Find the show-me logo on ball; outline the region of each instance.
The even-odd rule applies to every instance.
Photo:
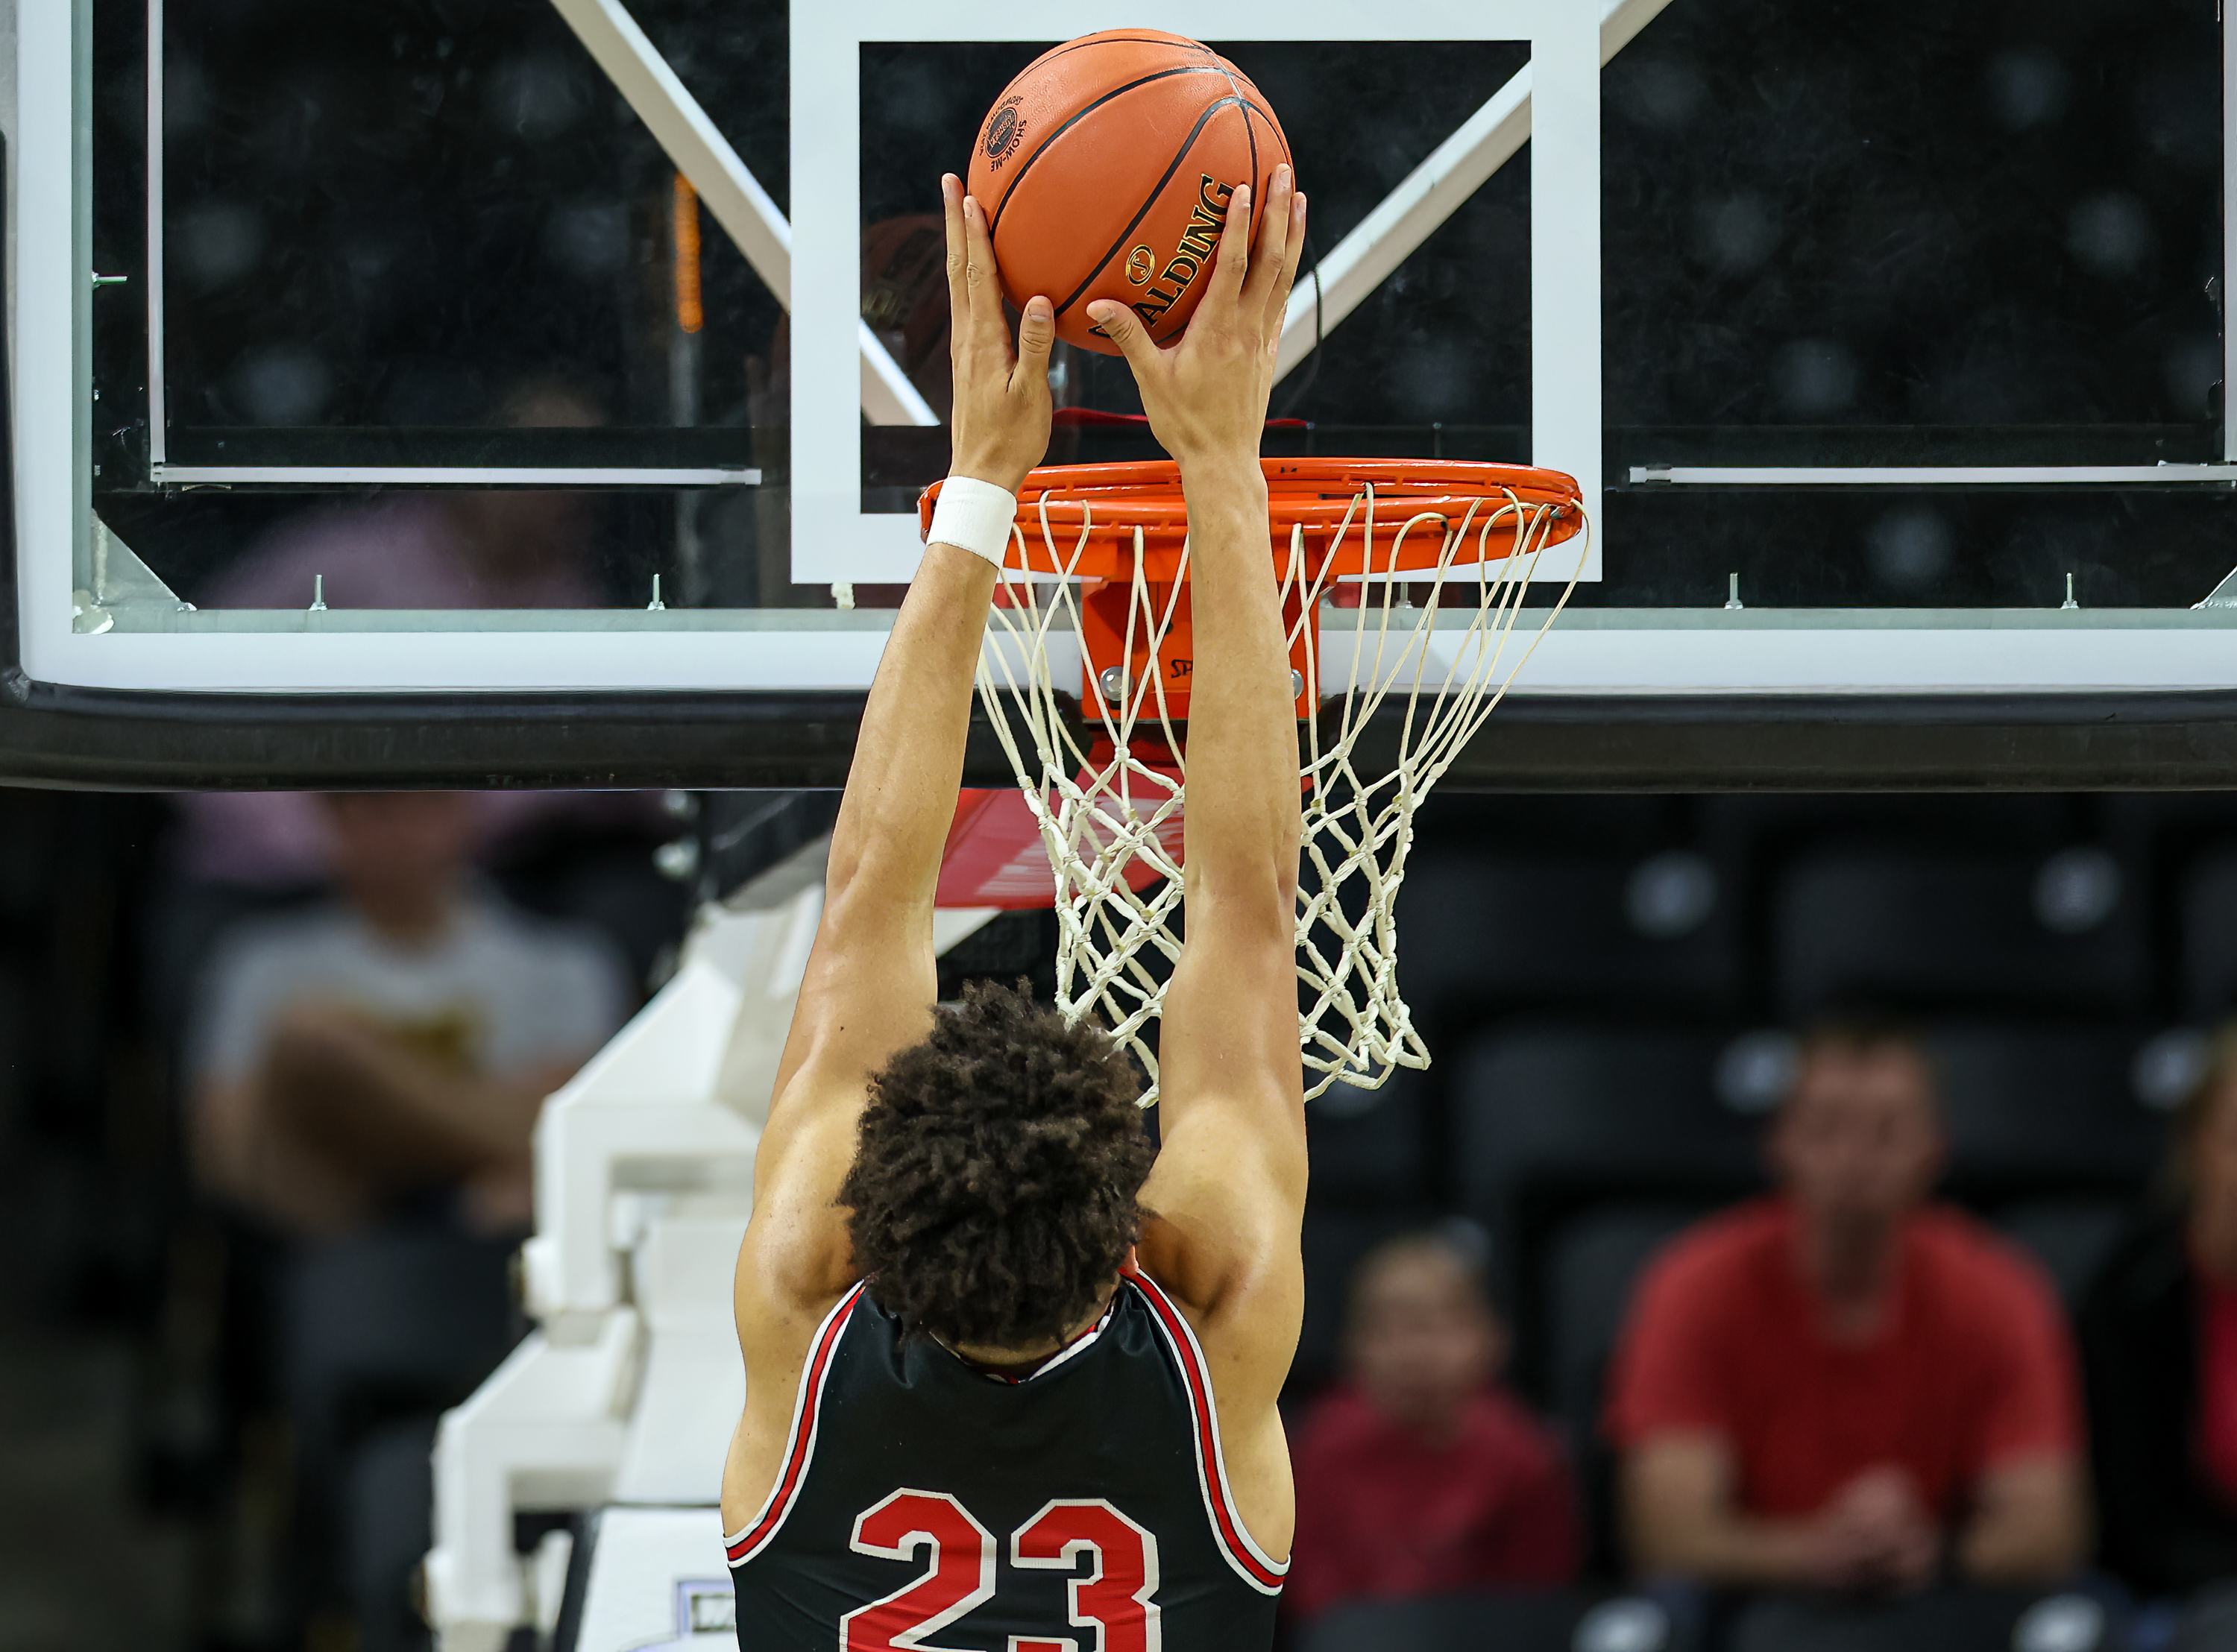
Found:
[[[1015,151],[1023,135],[1025,125],[1016,111],[1021,97],[1013,95],[1000,103],[989,117],[983,135],[983,148],[993,169],[999,171]]]
[[[1157,275],[1158,285],[1150,286],[1131,306],[1150,327],[1181,298],[1199,272],[1211,263],[1228,210],[1233,188],[1202,174],[1198,199],[1173,255]],[[1138,286],[1145,284],[1155,259],[1147,247],[1137,246],[1129,254],[1125,270],[1130,281]],[[1100,325],[1091,328],[1091,332],[1107,337]]]

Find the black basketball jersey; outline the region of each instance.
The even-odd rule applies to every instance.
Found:
[[[1228,1493],[1206,1365],[1190,1326],[1151,1280],[1129,1274],[1099,1325],[1023,1380],[993,1377],[905,1327],[856,1285],[837,1305],[811,1342],[778,1481],[759,1514],[729,1541],[741,1652],[1250,1652],[1270,1646],[1285,1566],[1270,1561],[1245,1532]]]

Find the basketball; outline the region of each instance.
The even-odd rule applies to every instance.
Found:
[[[1087,315],[1088,304],[1101,298],[1130,304],[1160,345],[1179,336],[1200,298],[1234,186],[1250,183],[1254,234],[1273,169],[1291,159],[1288,143],[1266,100],[1245,76],[1207,46],[1178,35],[1134,28],[1090,34],[1044,53],[1008,84],[980,124],[966,182],[987,214],[1005,294],[1014,306],[1043,293],[1054,304],[1059,338],[1108,355],[1118,352]]]

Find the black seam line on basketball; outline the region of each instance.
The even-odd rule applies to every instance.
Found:
[[[1280,136],[1285,159],[1294,167],[1294,155],[1288,146],[1285,134],[1270,108],[1253,98],[1263,99],[1263,95],[1250,81],[1230,65],[1226,71],[1231,85],[1237,78],[1250,89],[1249,95],[1239,94],[1245,108],[1267,122],[1270,135]],[[1253,142],[1254,178],[1256,153],[1255,138]]]
[[[1042,140],[1008,182],[988,220],[988,234],[991,240],[1007,202],[1029,170],[1067,130],[1100,106],[1138,88],[1177,75],[1220,73],[1216,64],[1187,65],[1160,70],[1110,90],[1079,110]]]
[[[1248,182],[1256,192],[1258,177],[1257,147],[1250,117],[1252,107],[1248,98],[1236,84],[1236,73],[1223,57],[1218,63],[1219,70],[1228,85],[1231,93],[1244,110],[1245,135],[1250,155],[1250,167]],[[1259,203],[1253,201],[1253,211],[1257,210]]]
[[[1270,110],[1262,103],[1245,98],[1245,105],[1269,125],[1270,135],[1280,136],[1285,155],[1294,166],[1294,156],[1289,151],[1285,135]]]
[[[1214,101],[1202,111],[1194,128],[1135,215],[1110,249],[1092,266],[1091,272],[1072,295],[1055,307],[1054,314],[1060,317],[1073,303],[1077,302],[1124,246],[1186,159],[1208,122],[1222,109],[1240,105],[1241,99],[1232,96]]]
[[[1221,71],[1245,111],[1245,128],[1251,155],[1251,182],[1255,191],[1259,173],[1255,133],[1250,117],[1253,111],[1269,122],[1270,133],[1280,133],[1279,125],[1270,111],[1254,103],[1237,88],[1236,82],[1240,73],[1223,58],[1219,60]],[[1282,135],[1284,155],[1293,165],[1294,156],[1289,155],[1285,134]],[[1247,76],[1241,76],[1244,84],[1250,86],[1254,94],[1258,90]],[[1254,202],[1254,211],[1258,210],[1259,203]]]
[[[1222,59],[1222,73],[1244,111],[1246,138],[1250,155],[1250,186],[1255,194],[1251,209],[1256,212],[1262,209],[1262,203],[1255,198],[1258,187],[1259,171],[1255,132],[1250,117],[1252,107],[1249,100],[1236,85],[1234,74]],[[1250,225],[1246,219],[1245,232],[1246,253],[1250,246]]]
[[[1270,137],[1279,138],[1284,161],[1294,168],[1294,155],[1287,143],[1286,135],[1270,110],[1262,104],[1245,99],[1245,107],[1268,123],[1270,129]]]
[[[1064,133],[1100,106],[1141,86],[1178,75],[1220,73],[1215,65],[1187,65],[1158,71],[1107,92],[1073,114],[1043,140],[1038,148],[1028,155],[1006,188],[988,220],[988,234],[991,240],[1007,201],[1029,170]]]

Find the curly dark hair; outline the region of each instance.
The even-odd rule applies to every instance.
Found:
[[[950,1343],[1027,1348],[1059,1338],[1094,1308],[1140,1231],[1137,1195],[1156,1156],[1140,1110],[1138,1075],[1111,1037],[1086,1020],[1071,1025],[1017,990],[967,984],[960,1005],[938,1013],[929,1037],[898,1053],[872,1079],[856,1155],[837,1198],[848,1209],[855,1261],[876,1302],[912,1326]]]

